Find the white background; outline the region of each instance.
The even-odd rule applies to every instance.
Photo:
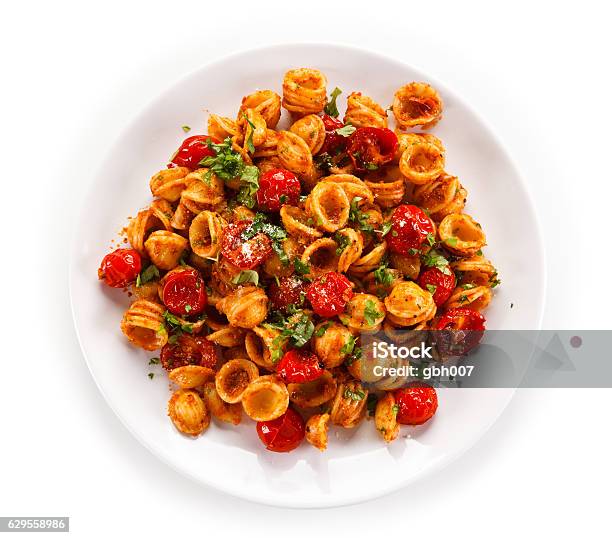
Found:
[[[15,2],[3,7],[0,36],[2,54],[1,127],[3,232],[1,273],[2,371],[0,378],[0,515],[70,515],[73,535],[112,536],[119,525],[123,534],[155,536],[191,532],[231,536],[247,531],[252,535],[363,535],[376,533],[485,535],[510,536],[520,533],[603,534],[608,527],[611,437],[609,412],[612,401],[610,390],[522,390],[496,425],[477,446],[445,471],[396,494],[363,505],[323,511],[290,511],[255,505],[200,488],[162,465],[130,436],[105,404],[86,368],[73,331],[67,291],[67,252],[77,209],[92,174],[123,125],[146,103],[182,75],[225,54],[255,46],[292,41],[326,41],[353,44],[397,57],[438,78],[477,108],[504,141],[529,184],[539,210],[547,252],[549,274],[545,329],[610,328],[610,222],[612,191],[610,136],[612,105],[610,16],[600,2],[410,2],[406,1],[210,2],[124,2]],[[363,488],[356,473],[354,488]]]

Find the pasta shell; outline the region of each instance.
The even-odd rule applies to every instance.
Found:
[[[229,118],[211,114],[208,120],[208,133],[212,136],[222,141],[229,137],[239,135],[240,131],[237,123]]]
[[[274,365],[272,359],[274,353],[281,355],[286,343],[286,338],[281,337],[280,331],[274,329],[261,326],[262,327],[255,327],[252,332],[247,333],[245,340],[245,344],[246,352],[251,360],[259,366],[268,370],[274,370]]]
[[[390,265],[402,273],[407,279],[414,280],[418,278],[420,272],[421,262],[419,253],[413,256],[394,253],[390,253],[389,257]]]
[[[188,181],[188,185],[181,195],[181,203],[195,215],[205,209],[210,209],[224,200],[225,193],[223,181],[214,174],[207,176],[208,169],[202,168],[190,173],[187,177]]]
[[[466,288],[462,286],[456,287],[444,306],[448,309],[451,308],[457,308],[468,307],[475,310],[483,310],[488,306],[492,298],[492,293],[489,285]]]
[[[309,276],[314,277],[333,271],[336,271],[338,267],[338,258],[337,251],[338,245],[331,238],[321,238],[308,245],[301,257],[301,262],[309,266],[310,270]]]
[[[361,233],[351,228],[345,228],[337,232],[335,237],[337,241],[341,241],[339,246],[343,247],[339,257],[337,270],[342,273],[348,271],[349,267],[361,257],[363,250],[363,237]]]
[[[290,128],[290,131],[302,138],[309,148],[312,155],[317,154],[323,145],[326,135],[325,126],[320,116],[314,114],[310,114],[294,122]]]
[[[498,283],[498,273],[496,269],[490,261],[481,256],[476,255],[472,257],[461,259],[455,262],[451,263],[451,268],[454,272],[460,284],[464,284],[483,285],[491,287]]]
[[[411,326],[428,320],[434,317],[436,309],[432,294],[425,290],[413,282],[400,282],[392,288],[391,292],[384,300],[388,315],[390,320],[397,325],[404,326]]]
[[[278,133],[275,132],[273,141],[274,145],[274,149],[273,153],[270,149],[270,155],[258,155],[258,153],[264,151],[267,143],[263,146],[257,149],[256,154],[255,152],[254,157],[264,157],[259,159],[256,163],[261,175],[271,170],[282,168],[282,164],[280,160],[277,155],[277,151]],[[266,140],[272,141],[269,133]]]
[[[358,128],[364,127],[387,128],[387,112],[371,98],[363,95],[359,92],[352,92],[347,99],[347,109],[344,118],[344,124],[349,123]]]
[[[165,325],[163,315],[165,309],[161,304],[146,300],[136,300],[124,314],[121,324],[121,329],[131,343],[146,350],[150,351],[162,348],[167,343],[168,335]]]
[[[327,446],[330,415],[326,413],[327,414],[319,414],[311,416],[306,423],[305,432],[305,438],[308,443],[322,451],[326,450]]]
[[[353,428],[363,419],[365,412],[368,392],[358,380],[349,380],[339,385],[330,412],[330,419],[333,424],[346,428]]]
[[[309,114],[316,114],[321,112],[327,103],[326,77],[319,71],[315,69],[301,68],[288,71],[285,75],[283,82],[283,93],[282,106],[291,113],[298,116]]]
[[[280,131],[278,135],[277,144],[277,155],[283,167],[297,174],[306,174],[313,168],[312,154],[307,144],[302,138],[290,131]]]
[[[299,407],[304,409],[317,407],[331,400],[336,393],[337,383],[332,373],[328,371],[324,371],[324,373],[317,379],[313,381],[304,383],[290,383],[287,387],[291,402]]]
[[[275,375],[268,375],[259,377],[251,381],[244,391],[241,400],[243,409],[248,416],[252,419],[259,422],[264,421],[273,420],[283,415],[287,410],[289,403],[289,394],[285,385],[279,377]]]
[[[168,414],[176,428],[182,433],[194,436],[198,436],[209,427],[210,421],[210,414],[200,395],[195,390],[188,390],[180,389],[173,394],[168,403]]]
[[[225,363],[217,373],[215,379],[215,387],[220,398],[227,403],[236,403],[241,401],[244,392],[249,384],[259,376],[259,372],[257,366],[250,361],[242,359],[234,359]]]
[[[227,326],[213,332],[206,337],[206,339],[223,347],[232,348],[243,344],[245,337],[245,331],[237,327]]]
[[[436,90],[431,86],[425,83],[419,82],[413,82],[400,88],[395,92],[392,110],[399,128],[405,129],[420,126],[423,128],[429,128],[436,124],[441,118],[443,105],[442,100]]]
[[[202,257],[209,258],[213,258],[219,253],[220,247],[220,243],[223,229],[228,223],[216,213],[209,211],[202,211],[192,220],[189,230],[189,241],[192,251]]]
[[[450,214],[445,217],[439,225],[438,232],[440,239],[448,250],[460,256],[470,256],[474,254],[486,245],[486,237],[480,225],[469,216],[465,214]]]
[[[386,241],[379,244],[352,264],[349,268],[349,274],[359,277],[371,272],[379,267],[387,250],[387,246]]]
[[[240,112],[247,109],[252,109],[259,113],[264,119],[269,129],[274,129],[279,121],[281,112],[281,99],[279,95],[270,90],[260,90],[243,97],[240,109]]]
[[[150,181],[150,189],[153,196],[165,199],[169,202],[176,202],[180,197],[182,191],[186,188],[187,182],[186,177],[190,172],[189,168],[183,167],[176,167],[162,170],[153,176]]]
[[[358,206],[366,203],[372,204],[374,201],[374,196],[372,192],[362,180],[355,176],[350,174],[334,174],[326,177],[321,180],[321,183],[330,183],[339,184],[345,192],[351,204],[356,197],[360,198]]]
[[[188,242],[186,238],[172,232],[164,231],[154,231],[145,242],[145,248],[147,253],[153,264],[157,266],[159,269],[168,270],[172,269],[177,266],[183,252],[188,247]]]
[[[405,193],[405,184],[402,178],[389,182],[379,182],[365,181],[365,183],[374,195],[374,199],[376,204],[383,208],[389,208],[397,206],[401,203]]]
[[[399,167],[402,174],[411,182],[417,185],[422,185],[430,182],[434,180],[443,173],[445,164],[444,151],[437,145],[427,141],[419,137],[414,137],[414,141],[408,145],[402,154],[399,163]]]
[[[367,274],[362,281],[365,290],[369,293],[375,295],[380,298],[388,294],[394,285],[403,280],[403,274],[398,269],[385,269],[385,275],[389,282],[379,282],[374,272]]]
[[[179,203],[174,213],[171,223],[172,227],[177,230],[188,230],[191,220],[195,217],[194,213],[189,210],[181,201]]]
[[[242,414],[242,406],[238,403],[231,404],[224,401],[220,398],[216,390],[214,382],[207,382],[200,389],[203,400],[213,416],[217,419],[237,426],[241,422]]]
[[[340,320],[349,328],[364,331],[376,331],[380,326],[385,316],[386,309],[384,305],[376,296],[364,293],[357,293],[350,299],[345,308],[345,312],[339,315]]]
[[[376,429],[387,443],[391,442],[397,438],[399,434],[400,428],[397,422],[397,409],[395,399],[392,393],[388,392],[378,400],[375,410],[375,421]]]
[[[215,373],[211,368],[195,365],[187,365],[172,369],[168,375],[169,379],[183,389],[189,389],[201,386],[206,382],[215,379]]]
[[[327,369],[330,369],[339,366],[345,361],[346,354],[341,351],[353,338],[352,334],[348,328],[341,324],[336,322],[322,322],[315,328],[315,336],[313,340],[313,348],[316,354]],[[320,336],[316,336],[323,327],[325,332]]]
[[[253,286],[244,286],[239,288],[229,296],[225,297],[217,303],[216,307],[218,311],[226,315],[230,325],[247,329],[251,329],[259,325],[266,318],[268,311],[268,299],[264,291],[260,288]]]
[[[453,213],[459,213],[462,211],[466,201],[467,192],[461,185],[457,177],[444,173],[432,181],[416,187],[413,193],[414,202],[427,211],[433,220],[439,222],[447,215]]]
[[[266,141],[267,129],[266,122],[260,113],[252,109],[248,109],[241,111],[244,115],[238,122],[244,130],[244,135],[243,150],[249,151],[248,147],[249,141],[256,147],[260,146]]]
[[[345,226],[348,222],[350,207],[350,202],[345,192],[340,185],[332,183],[318,183],[311,192],[306,201],[306,210],[314,219],[317,227],[322,230],[328,232],[334,232]]]
[[[171,209],[164,203],[165,201],[154,201],[150,207],[139,212],[136,217],[132,218],[128,224],[127,233],[127,237],[130,245],[142,255],[146,256],[147,253],[144,245],[148,234],[154,230],[165,229],[170,232],[172,230],[168,212]]]
[[[267,129],[266,134],[265,141],[256,147],[253,156],[255,158],[276,157],[277,153],[278,137],[278,133],[271,129]],[[257,165],[263,175],[266,170],[262,166],[261,160]],[[268,169],[281,168],[280,162],[277,158],[278,163],[270,168]]]
[[[314,220],[310,217],[301,209],[297,207],[289,205],[283,205],[280,210],[280,214],[283,225],[289,235],[305,240],[313,240],[322,237],[323,233],[314,227]]]

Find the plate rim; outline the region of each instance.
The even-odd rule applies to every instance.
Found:
[[[499,419],[515,395],[516,389],[511,389],[499,414],[465,445],[438,463],[373,493],[358,494],[337,499],[322,498],[322,502],[291,502],[288,497],[276,496],[264,497],[251,495],[248,491],[239,491],[222,483],[204,480],[179,467],[132,427],[115,407],[94,373],[92,363],[86,352],[77,321],[74,290],[74,278],[78,248],[79,224],[82,220],[85,210],[85,203],[90,197],[94,180],[100,173],[106,161],[106,156],[112,153],[126,133],[145,116],[175,87],[188,81],[202,71],[245,56],[256,55],[278,49],[336,49],[355,54],[366,56],[413,70],[433,85],[452,96],[472,115],[503,154],[517,179],[534,219],[533,239],[538,248],[539,279],[542,284],[537,297],[537,306],[535,330],[541,329],[546,301],[548,273],[541,223],[534,199],[527,182],[506,146],[489,123],[471,103],[436,77],[430,76],[421,69],[397,57],[362,47],[323,41],[311,42],[291,42],[270,44],[241,49],[221,56],[204,63],[172,81],[117,128],[113,141],[106,149],[104,158],[93,170],[82,195],[79,200],[79,209],[73,223],[68,271],[69,298],[73,324],[81,352],[93,380],[106,403],[126,429],[154,456],[182,476],[201,486],[258,504],[277,507],[301,509],[333,508],[361,503],[380,498],[405,488],[434,472],[438,472],[453,463],[476,445]]]

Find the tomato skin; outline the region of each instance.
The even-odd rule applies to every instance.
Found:
[[[177,166],[181,166],[193,169],[200,167],[200,161],[206,157],[215,155],[214,151],[208,147],[207,141],[210,140],[214,143],[221,143],[217,138],[207,135],[195,135],[185,139],[170,162]]]
[[[288,452],[297,448],[304,438],[305,434],[305,426],[304,421],[300,415],[291,408],[288,408],[284,415],[276,419],[269,421],[258,422],[256,428],[259,437],[268,450],[275,452]]]
[[[396,153],[398,146],[398,139],[396,134],[389,129],[383,128],[363,127],[358,129],[348,138],[347,151],[356,169],[363,172],[369,170],[374,170],[391,161]]]
[[[446,274],[436,267],[431,267],[421,273],[418,279],[418,283],[420,287],[426,290],[428,284],[436,287],[433,297],[435,304],[439,307],[447,301],[455,288],[456,282],[454,273],[449,269],[450,274]]]
[[[399,254],[405,255],[409,255],[411,250],[419,250],[423,244],[427,239],[428,234],[433,234],[434,230],[432,222],[422,209],[413,205],[403,204],[396,207],[391,217],[391,228],[389,232],[385,237],[390,250]]]
[[[252,220],[244,220],[236,223],[232,223],[228,224],[224,231],[221,246],[221,254],[228,259],[231,264],[241,269],[252,269],[262,263],[272,252],[271,240],[264,234],[260,232],[252,238],[246,241],[242,239],[242,234],[252,225]]]
[[[309,285],[307,292],[307,296],[315,313],[323,317],[332,317],[343,312],[347,302],[353,297],[352,285],[348,278],[342,274],[335,272],[329,272],[319,277]]]
[[[279,310],[286,312],[289,305],[301,306],[306,291],[307,285],[304,281],[295,275],[279,278],[279,283],[272,282],[268,288],[267,293],[273,309]]]
[[[111,287],[118,288],[122,288],[135,281],[140,273],[142,265],[140,254],[135,249],[124,249],[120,248],[108,254],[104,257],[98,270],[98,278]]]
[[[318,358],[314,353],[304,350],[291,349],[287,351],[277,365],[277,372],[286,383],[303,383],[313,381],[317,379],[323,375],[324,371],[321,366]]]
[[[469,308],[453,308],[446,311],[444,315],[441,317],[436,325],[436,330],[452,330],[475,331],[485,331],[485,318],[481,313]]]
[[[259,180],[259,188],[256,195],[259,208],[264,211],[273,212],[279,211],[283,204],[297,205],[298,203],[301,190],[301,185],[296,175],[288,170],[282,169],[273,169],[263,174]],[[285,198],[281,203],[281,197]]]
[[[431,419],[437,410],[438,404],[437,394],[434,388],[423,383],[419,383],[408,387],[398,389],[393,393],[398,407],[397,420],[400,424],[411,425],[419,425],[424,423]]]
[[[324,143],[318,153],[320,154],[327,153],[333,156],[338,154],[345,150],[348,140],[348,138],[337,133],[336,130],[345,126],[341,121],[326,114],[325,113],[322,117],[326,132]]]
[[[203,311],[207,304],[207,299],[205,283],[197,270],[189,268],[183,270],[174,272],[168,275],[163,286],[162,293],[162,301],[171,313],[180,316],[190,316],[199,314]]]
[[[216,368],[218,357],[218,351],[216,345],[200,335],[194,335],[182,334],[177,340],[175,344],[167,343],[162,349],[160,355],[160,361],[164,369],[168,371],[180,367],[188,365],[195,365],[204,366],[212,369]]]

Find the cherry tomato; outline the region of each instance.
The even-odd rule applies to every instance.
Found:
[[[395,208],[391,218],[391,228],[386,238],[390,251],[405,255],[414,254],[414,250],[419,250],[427,238],[429,234],[433,234],[434,230],[433,224],[427,215],[419,208],[413,205],[403,204]]]
[[[348,139],[347,151],[357,171],[375,170],[392,160],[397,150],[398,144],[398,139],[394,132],[385,128],[363,127],[356,130]]]
[[[352,298],[353,294],[351,282],[342,274],[335,272],[329,272],[319,277],[313,282],[309,286],[307,290],[307,296],[315,313],[324,317],[332,317],[343,312],[348,301]]]
[[[200,161],[206,157],[215,155],[215,153],[208,145],[209,140],[215,143],[221,143],[217,138],[207,135],[197,135],[186,138],[171,160],[171,163],[178,166],[183,166],[188,168],[195,169],[200,166]]]
[[[221,253],[235,266],[241,269],[252,269],[263,262],[272,252],[271,240],[263,233],[259,232],[253,237],[247,240],[242,239],[242,235],[252,224],[252,220],[244,220],[236,223],[232,223],[228,224],[224,231],[221,246]]]
[[[448,310],[438,321],[435,327],[436,330],[431,333],[435,341],[436,347],[440,355],[444,358],[465,356],[479,344],[484,335],[485,325],[485,319],[483,315],[473,309],[467,308],[454,308]]]
[[[467,308],[452,308],[447,311],[439,320],[436,326],[437,331],[446,329],[451,330],[478,331],[484,331],[485,327],[485,319],[483,315],[473,309]]]
[[[267,293],[273,309],[280,310],[286,312],[288,306],[292,304],[298,306],[302,304],[304,295],[306,291],[307,286],[305,282],[294,274],[290,276],[280,278],[278,283],[272,282],[268,288]]]
[[[305,435],[305,425],[301,416],[291,408],[288,408],[284,415],[276,419],[269,421],[258,422],[256,429],[259,437],[268,450],[276,452],[288,452],[296,448],[302,441]]]
[[[176,368],[188,365],[197,365],[215,369],[218,357],[218,352],[215,344],[207,340],[204,336],[198,335],[194,335],[182,334],[174,344],[167,343],[162,349],[160,355],[160,360],[163,368],[169,371]]]
[[[167,278],[163,286],[162,293],[162,301],[171,313],[180,316],[190,316],[199,314],[203,311],[207,304],[207,297],[204,282],[197,270],[187,268],[184,270],[175,272],[170,274]]]
[[[398,389],[393,393],[398,407],[397,420],[400,424],[415,425],[419,425],[428,421],[436,412],[438,405],[437,395],[435,389],[423,383],[419,383],[405,388]]]
[[[447,301],[454,289],[456,283],[454,274],[451,270],[447,268],[449,274],[446,274],[436,267],[432,267],[422,272],[417,280],[420,287],[431,292],[433,288],[434,290],[432,294],[436,306],[440,306]]]
[[[324,142],[318,154],[327,153],[333,156],[340,153],[346,149],[348,138],[337,133],[336,130],[345,126],[341,121],[326,114],[321,117],[325,127],[326,133]]]
[[[279,211],[283,204],[298,205],[301,188],[300,182],[295,174],[285,169],[273,169],[263,174],[259,180],[259,188],[257,192],[257,202],[260,209],[264,211]]]
[[[287,351],[279,362],[277,368],[277,372],[286,383],[303,383],[313,381],[321,377],[324,371],[321,367],[318,357],[314,353],[304,350],[291,349]]]
[[[136,280],[141,270],[141,258],[138,252],[132,249],[118,249],[103,258],[100,268],[98,270],[98,278],[105,281],[106,284],[115,288],[122,288]]]

